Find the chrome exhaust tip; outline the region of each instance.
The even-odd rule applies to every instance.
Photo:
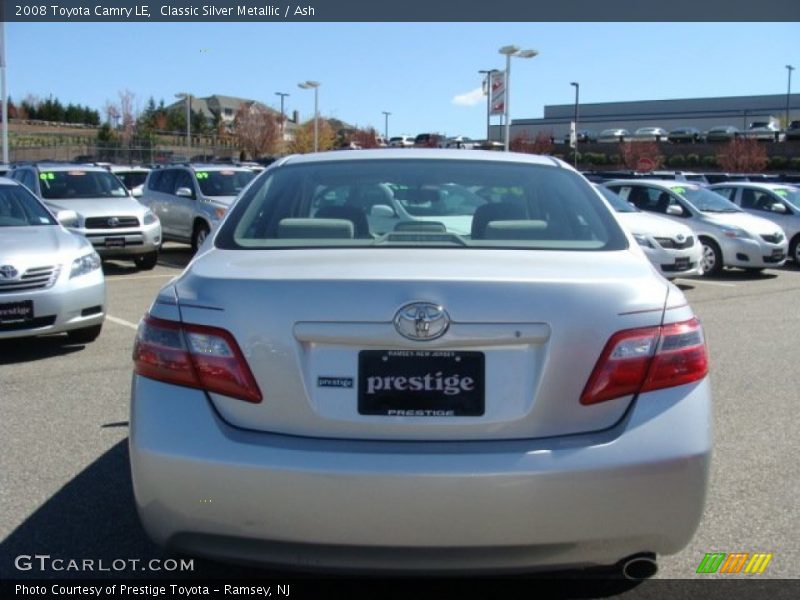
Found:
[[[630,557],[622,562],[622,573],[625,578],[629,580],[638,581],[644,580],[650,578],[656,574],[658,570],[655,554],[645,553]]]

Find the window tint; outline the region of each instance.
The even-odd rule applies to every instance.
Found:
[[[173,194],[180,188],[187,188],[192,191],[192,197],[195,197],[194,187],[191,175],[188,171],[178,170],[175,176],[174,183],[174,188],[172,192]]]
[[[203,195],[208,196],[235,196],[253,179],[255,175],[252,171],[246,170],[210,170],[208,171],[196,171],[195,175],[199,186]]]
[[[174,185],[177,172],[175,169],[166,169],[160,173],[161,175],[157,182],[157,191],[168,194],[172,194],[175,188]]]
[[[743,208],[758,210],[767,212],[771,212],[771,206],[776,202],[769,193],[760,190],[748,189],[742,189],[742,199],[741,204]]]

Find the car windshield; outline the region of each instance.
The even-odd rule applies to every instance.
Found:
[[[583,179],[568,169],[503,161],[394,159],[366,160],[314,162],[283,166],[258,180],[236,204],[216,239],[218,247],[232,249],[270,248],[375,247],[536,248],[566,250],[606,250],[627,248],[627,241],[612,215]]]
[[[77,169],[66,171],[41,171],[39,175],[42,196],[47,199],[69,200],[74,199],[101,198],[116,198],[128,196],[128,191],[117,177],[106,171],[88,171]]]
[[[640,212],[639,210],[626,201],[615,192],[603,186],[595,186],[611,205],[615,211],[621,213]]]
[[[42,226],[49,225],[57,225],[56,221],[43,205],[24,187],[17,185],[0,185],[0,227]]]
[[[200,170],[196,171],[196,177],[203,195],[208,196],[237,196],[246,185],[254,178],[255,174],[249,170],[212,170],[204,171]]]
[[[774,188],[773,192],[790,204],[796,209],[800,210],[800,188],[794,187],[783,187],[779,188]]]
[[[686,199],[699,211],[719,213],[728,212],[742,212],[737,206],[721,195],[702,187],[694,185],[673,186],[670,190]]]

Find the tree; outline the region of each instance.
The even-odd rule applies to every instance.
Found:
[[[356,127],[355,129],[342,131],[341,135],[337,136],[337,143],[339,147],[349,147],[352,142],[359,147],[365,149],[378,148],[378,135],[375,129],[371,127],[364,129]]]
[[[275,117],[269,109],[257,103],[246,103],[241,106],[234,117],[234,136],[239,149],[245,151],[252,158],[257,158],[261,156],[275,153],[279,139],[280,131],[279,118]]]
[[[512,138],[509,144],[510,151],[535,154],[551,154],[554,146],[552,132],[538,132],[534,138],[531,138],[527,131],[524,131]]]
[[[763,171],[768,162],[768,158],[766,148],[755,139],[739,138],[735,138],[723,146],[721,150],[716,154],[717,162],[724,171],[731,172],[756,172]]]
[[[136,132],[136,120],[133,109],[135,94],[128,89],[119,92],[119,112],[121,119],[121,134],[123,145],[129,145]]]
[[[638,141],[634,142],[624,142],[620,144],[620,159],[623,165],[628,169],[635,170],[639,169],[642,162],[648,162],[651,170],[660,169],[663,165],[665,160],[657,143],[649,141]]]
[[[289,145],[290,152],[295,153],[306,153],[313,152],[314,148],[314,119],[312,118],[297,127],[295,131],[295,137]],[[336,133],[328,122],[320,118],[318,128],[318,147],[319,151],[324,151],[332,149],[335,145],[336,141]]]

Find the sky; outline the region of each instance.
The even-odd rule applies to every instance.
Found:
[[[130,89],[140,110],[150,97],[171,103],[179,91],[199,97],[217,94],[256,99],[279,110],[280,100],[274,92],[288,92],[286,112],[299,111],[301,120],[313,117],[314,93],[296,86],[304,80],[319,80],[319,113],[384,133],[384,111],[389,111],[389,136],[429,132],[485,138],[487,101],[480,93],[481,69],[503,69],[506,59],[497,50],[508,43],[540,52],[534,59],[512,58],[510,118],[540,118],[545,105],[574,103],[573,80],[580,83],[580,103],[772,94],[787,93],[787,63],[800,68],[800,23],[533,23],[6,23],[7,78],[10,96],[17,102],[30,94],[89,106],[101,111],[108,101],[117,102],[121,91]],[[792,92],[800,92],[800,76],[796,73]]]

